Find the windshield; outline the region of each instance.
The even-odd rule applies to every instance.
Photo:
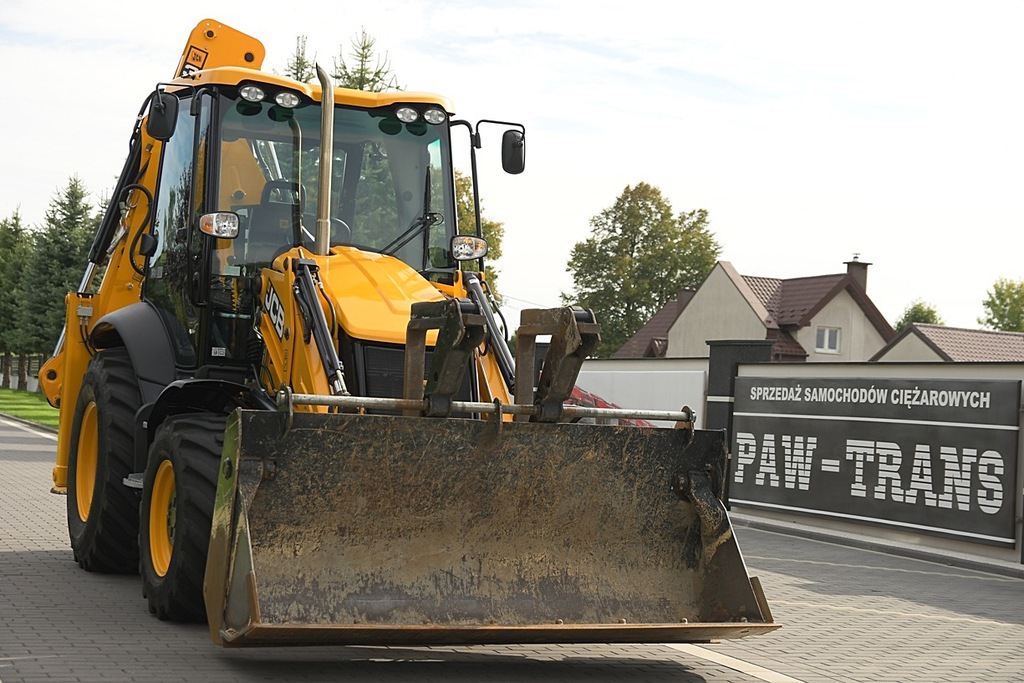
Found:
[[[420,119],[410,124],[399,122],[392,107],[369,110],[336,105],[335,114],[331,202],[331,246],[346,245],[397,256],[419,271],[454,268],[449,252],[450,239],[455,231],[447,125],[432,125]],[[237,91],[220,95],[220,147],[217,209],[237,212],[241,218],[240,248],[244,246],[243,262],[267,262],[288,247],[302,244],[312,248],[315,233],[320,159],[320,104],[306,101],[291,109],[268,102],[249,102],[237,97]]]

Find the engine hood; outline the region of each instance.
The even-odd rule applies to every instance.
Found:
[[[441,300],[445,297],[416,271],[399,259],[350,247],[334,247],[332,257],[317,260],[321,266],[321,279],[334,302],[339,323],[350,336],[364,340],[400,344],[405,343],[411,305],[416,302]]]

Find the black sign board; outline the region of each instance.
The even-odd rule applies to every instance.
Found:
[[[868,522],[995,545],[1013,545],[1016,469],[1019,427],[1020,381],[894,380],[740,377],[736,379],[729,497],[733,503],[827,516],[855,522]]]

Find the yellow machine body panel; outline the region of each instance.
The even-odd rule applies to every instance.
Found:
[[[177,78],[171,82],[171,86],[198,87],[202,85],[236,85],[249,81],[270,86],[277,86],[294,91],[315,101],[321,101],[322,87],[316,83],[302,83],[268,72],[262,71],[243,65],[237,66],[218,66]],[[411,103],[434,104],[448,112],[454,111],[450,99],[434,93],[413,91],[396,91],[374,92],[355,90],[344,88],[334,88],[333,97],[334,103],[364,108],[377,108],[386,107],[399,103]]]
[[[397,258],[350,247],[334,247],[334,257],[324,260],[320,270],[322,279],[327,282],[337,306],[337,314],[342,327],[354,337],[367,340],[404,344],[412,304],[417,302],[443,300],[442,294],[419,274]]]
[[[265,49],[261,42],[254,38],[212,19],[205,19],[198,23],[190,35],[175,72],[176,77],[185,77],[194,76],[198,71],[224,66],[244,64],[252,69],[260,70],[265,54]]]
[[[296,310],[296,302],[292,294],[293,280],[288,272],[267,268],[262,271],[263,280],[262,291],[264,312],[260,321],[260,332],[265,341],[263,379],[269,391],[276,391],[287,379],[297,391],[314,394],[329,394],[330,390],[327,379],[322,370],[315,346],[304,342],[300,324],[301,316]],[[287,260],[282,256],[281,264]]]

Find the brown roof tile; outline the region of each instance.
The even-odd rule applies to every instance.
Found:
[[[891,338],[894,333],[863,290],[848,273],[783,279],[747,276],[740,276],[768,311],[772,318],[767,327],[777,326],[781,328],[802,327],[810,323],[810,318],[840,290],[846,288],[855,299],[884,338]]]
[[[784,280],[782,284],[779,307],[776,312],[779,326],[802,325],[807,324],[805,317],[819,305],[826,297],[846,276],[845,274],[835,274],[810,277],[795,278]]]
[[[682,290],[677,297],[664,306],[621,347],[611,356],[615,358],[635,358],[657,356],[664,356],[667,349],[667,333],[694,294],[694,290]]]
[[[806,315],[818,305],[846,276],[844,273],[828,275],[783,279],[752,276],[741,276],[772,316],[776,324],[782,326],[801,325]]]
[[[771,352],[771,359],[775,361],[805,361],[808,355],[807,351],[787,332],[783,330],[774,329],[768,331],[766,338],[774,341]]]
[[[773,278],[752,276],[741,276],[746,283],[768,311],[775,317],[778,309],[780,292],[782,287],[783,280],[777,278]]]
[[[966,329],[919,323],[913,323],[909,332],[918,335],[942,357],[946,360],[956,362],[1017,362],[1024,361],[1024,333]],[[906,335],[900,334],[900,340]]]

